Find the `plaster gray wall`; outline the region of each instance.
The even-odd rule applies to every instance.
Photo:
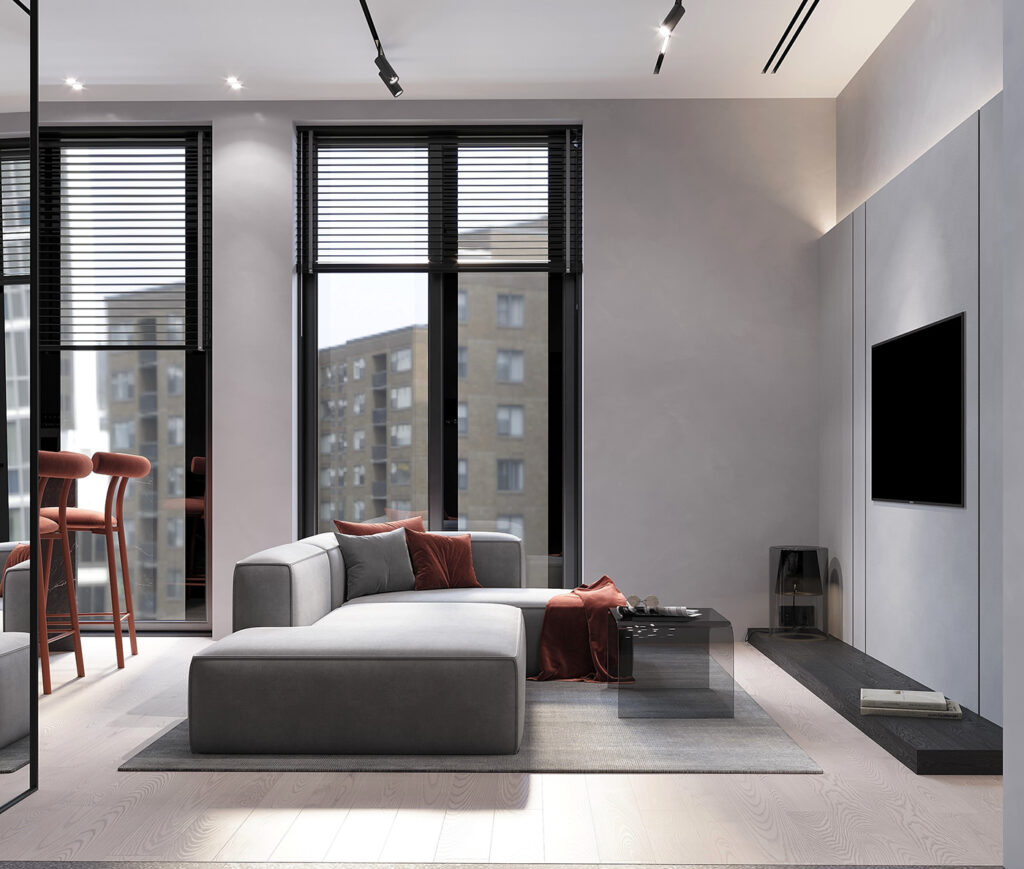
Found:
[[[917,0],[837,98],[837,215],[845,216],[961,123],[963,119],[997,94],[1002,87],[1002,0]]]
[[[1005,3],[1003,136],[1004,256],[1003,342],[1004,430],[1004,586],[1003,590],[1004,658],[1008,664],[1004,681],[1004,819],[1004,865],[1009,869],[1024,869],[1024,825],[1018,822],[1024,815],[1024,671],[1019,664],[1024,658],[1024,633],[1021,629],[1021,615],[1024,611],[1024,532],[1024,418],[1024,243],[1024,123],[1024,5],[1017,0],[1009,0]]]
[[[978,430],[978,118],[975,114],[868,200],[866,211],[866,457],[867,512],[866,517],[865,650],[872,656],[978,710],[979,577]],[[884,503],[871,498],[873,369],[870,346],[961,311],[966,311],[965,382],[966,431],[965,504],[963,508]]]
[[[851,214],[822,238],[819,248],[819,414],[819,507],[818,544],[829,549],[828,630],[832,635],[849,642],[853,635],[854,612],[853,537],[854,490],[853,485],[854,443],[853,412],[853,322],[854,220]]]
[[[862,204],[853,212],[854,230],[853,339],[854,373],[854,510],[853,521],[854,558],[853,573],[854,577],[853,600],[854,610],[853,645],[862,651],[866,650],[866,597],[865,593],[867,556],[865,527],[867,491],[866,486],[866,449],[867,439],[865,398],[866,392],[866,345],[865,341],[866,289],[866,259],[865,255],[866,205]]]
[[[584,580],[608,573],[625,589],[688,605],[715,606],[733,619],[737,633],[767,620],[766,554],[770,544],[813,541],[817,531],[817,239],[835,219],[835,113],[831,100],[607,101],[227,103],[43,103],[42,123],[212,122],[214,155],[213,447],[211,451],[213,618],[216,637],[230,630],[230,579],[233,562],[254,550],[291,539],[295,533],[295,427],[292,129],[295,122],[583,122],[585,139],[584,410]]]
[[[28,136],[29,132],[29,112],[7,112],[5,113],[0,113],[0,137],[15,137]]]

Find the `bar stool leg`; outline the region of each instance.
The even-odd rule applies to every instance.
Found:
[[[77,600],[77,591],[71,567],[71,555],[69,541],[66,534],[61,538],[64,559],[70,624],[76,660],[78,677],[83,678],[85,674]]]
[[[49,652],[49,636],[47,616],[48,578],[52,552],[52,540],[46,540],[49,545],[47,553],[42,560],[37,577],[38,590],[37,611],[39,654],[41,665],[43,692],[45,696],[52,693]],[[39,553],[43,552],[41,538],[39,544]]]
[[[113,537],[112,530],[108,527],[105,532],[111,599],[112,622],[113,626],[117,664],[119,670],[125,667],[122,634],[121,615],[118,591],[116,562],[114,552]]]
[[[134,611],[129,572],[124,528],[119,528],[118,535],[122,573],[123,586],[129,631],[131,653],[134,656],[138,654]]]

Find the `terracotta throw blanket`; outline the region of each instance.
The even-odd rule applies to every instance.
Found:
[[[563,680],[594,682],[616,682],[618,652],[615,623],[609,611],[611,607],[626,604],[626,600],[609,577],[604,576],[595,583],[579,587],[568,593],[551,598],[546,606],[539,644],[540,669],[538,675],[530,678],[538,681]]]

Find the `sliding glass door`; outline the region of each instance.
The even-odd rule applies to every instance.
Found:
[[[300,134],[300,192],[302,284],[302,375],[301,525],[307,532],[332,530],[334,519],[365,521],[422,515],[433,530],[505,531],[525,539],[531,586],[574,584],[578,567],[576,521],[578,505],[576,352],[579,310],[580,138],[579,130],[305,130]]]

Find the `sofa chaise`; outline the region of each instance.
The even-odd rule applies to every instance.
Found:
[[[525,588],[525,551],[521,539],[503,533],[471,532],[472,560],[480,588],[385,592],[346,600],[346,567],[334,533],[321,534],[260,552],[236,563],[233,581],[233,634],[195,655],[189,672],[189,742],[195,753],[304,754],[481,754],[516,753],[523,737],[525,677],[537,671],[539,639],[546,603],[562,590]]]

